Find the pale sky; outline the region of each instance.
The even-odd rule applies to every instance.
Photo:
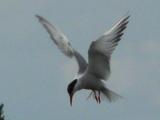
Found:
[[[110,120],[159,120],[160,116],[160,59],[160,41],[159,37],[160,33],[160,13],[159,0],[85,0],[13,0],[1,0],[0,3],[0,102],[5,104],[4,112],[6,116],[6,120],[92,120],[103,119]],[[51,41],[48,34],[40,24],[35,17],[35,13],[41,15],[60,28],[68,37],[72,45],[87,59],[87,53],[90,43],[97,38],[107,30],[128,11],[131,15],[130,21],[123,37],[113,54],[111,63],[112,73],[110,78],[106,83],[109,88],[125,98],[114,103],[102,102],[101,104],[97,104],[94,100],[85,100],[89,92],[84,90],[77,93],[74,98],[72,108],[69,103],[69,98],[66,90],[69,82],[73,80],[75,74],[77,69],[76,63],[74,60],[66,58]]]

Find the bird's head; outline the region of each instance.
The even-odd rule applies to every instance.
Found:
[[[75,92],[76,92],[75,88],[76,82],[77,84],[77,79],[74,80],[70,83],[69,84],[67,88],[68,93],[70,98],[70,104],[72,107],[72,99]]]

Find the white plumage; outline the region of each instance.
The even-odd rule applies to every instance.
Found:
[[[110,72],[110,61],[111,55],[121,39],[122,36],[125,28],[126,28],[128,23],[129,15],[127,15],[121,18],[111,29],[106,32],[96,40],[92,42],[89,48],[88,53],[88,64],[86,61],[80,53],[73,48],[67,38],[58,28],[51,24],[44,18],[38,15],[36,15],[40,22],[44,27],[50,35],[50,36],[53,41],[57,46],[66,56],[70,57],[70,58],[74,56],[79,66],[78,75],[73,81],[69,84],[67,89],[70,96],[70,102],[72,106],[72,98],[75,92],[76,92],[82,89],[87,89],[92,90],[91,94],[89,96],[93,95],[98,103],[102,102],[101,101],[101,97],[102,95],[106,97],[109,101],[114,101],[116,97],[117,98],[121,96],[112,91],[107,88],[102,80],[106,80],[109,78]]]

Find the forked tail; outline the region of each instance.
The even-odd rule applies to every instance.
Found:
[[[91,92],[87,98],[87,100],[90,98],[96,99],[97,102],[97,99],[96,98],[100,97],[99,104],[101,100],[106,100],[110,102],[114,102],[120,98],[124,98],[123,97],[112,91],[105,87],[104,88],[100,90],[100,95],[98,91],[93,92],[95,91],[91,91]]]
[[[120,98],[124,98],[123,97],[112,91],[107,88],[105,88],[100,91],[102,92],[104,96],[103,97],[105,96],[107,99],[108,100],[110,101],[108,102],[114,102]]]

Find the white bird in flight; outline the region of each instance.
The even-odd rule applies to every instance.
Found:
[[[98,103],[100,103],[103,96],[103,98],[107,98],[110,102],[114,101],[118,98],[121,97],[116,93],[108,89],[103,81],[105,81],[109,78],[110,74],[110,61],[111,55],[121,38],[125,29],[126,28],[129,21],[128,20],[130,16],[126,15],[119,20],[110,30],[104,33],[104,34],[94,41],[92,41],[88,51],[88,64],[86,61],[80,53],[72,47],[72,46],[65,35],[56,27],[52,24],[50,23],[44,18],[42,16],[36,15],[36,16],[39,20],[39,21],[44,27],[46,29],[50,36],[53,41],[57,46],[66,56],[71,58],[74,57],[78,63],[79,69],[76,76],[73,81],[69,84],[67,90],[70,97],[70,104],[72,107],[72,99],[74,94],[78,91],[84,89],[91,90],[89,97],[93,96],[97,102]]]

